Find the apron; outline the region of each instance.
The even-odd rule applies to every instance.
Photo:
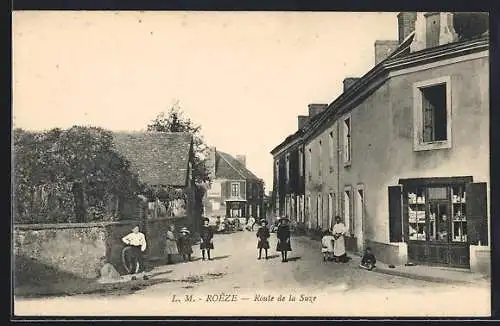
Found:
[[[345,240],[343,234],[346,232],[345,227],[343,223],[338,223],[340,224],[335,224],[333,228],[333,232],[334,234],[338,233],[342,233],[342,235],[334,242],[334,246],[333,250],[334,256],[338,257],[342,256],[346,254],[345,245]]]

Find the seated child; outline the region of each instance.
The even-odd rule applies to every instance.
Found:
[[[359,266],[364,269],[371,270],[377,266],[375,266],[376,262],[376,259],[373,253],[372,252],[370,247],[366,247],[365,251],[362,258],[361,263]]]
[[[330,260],[332,260],[334,255],[333,256],[334,250],[334,237],[330,231],[326,230],[324,231],[323,232],[323,236],[321,241],[322,245],[322,249],[321,250],[323,254],[323,261]]]

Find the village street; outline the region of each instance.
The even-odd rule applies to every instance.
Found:
[[[350,263],[342,264],[322,261],[318,242],[302,237],[292,238],[292,251],[289,263],[283,263],[275,250],[275,234],[271,238],[270,260],[257,260],[255,233],[246,231],[227,235],[216,235],[214,240],[215,248],[212,261],[202,261],[196,245],[194,262],[155,267],[152,272],[152,278],[164,279],[168,282],[153,285],[129,295],[87,295],[42,299],[15,299],[15,315],[83,315],[104,316],[108,315],[151,316],[225,315],[254,316],[272,315],[291,316],[375,316],[408,315],[412,316],[439,315],[455,316],[488,315],[490,303],[488,284],[470,286],[432,283],[358,269],[359,257],[354,256]],[[283,294],[284,301],[277,300]],[[291,296],[295,297],[296,301],[290,301]]]

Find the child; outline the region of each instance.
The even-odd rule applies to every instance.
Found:
[[[209,225],[209,219],[207,218],[203,218],[204,225],[202,226],[200,234],[201,241],[200,244],[200,248],[202,252],[202,260],[205,260],[205,252],[206,250],[208,256],[208,260],[211,260],[210,251],[214,249],[213,238],[213,231]]]
[[[170,224],[168,232],[167,230],[166,239],[166,248],[165,248],[167,256],[167,264],[171,264],[173,263],[172,256],[175,255],[179,254],[177,246],[177,241],[174,231],[175,233],[175,224]]]
[[[182,256],[184,261],[191,261],[191,255],[193,252],[192,248],[192,244],[190,236],[190,231],[185,227],[183,227],[180,231],[180,235],[178,241],[178,245],[179,251]]]
[[[332,260],[334,255],[334,243],[335,239],[333,235],[330,231],[326,230],[323,232],[323,236],[321,241],[322,243],[322,248],[321,250],[323,254],[323,261]]]
[[[257,247],[259,250],[259,254],[258,258],[260,261],[263,248],[265,251],[265,259],[268,259],[268,255],[269,243],[268,238],[269,240],[270,234],[269,230],[267,227],[268,222],[264,219],[261,219],[260,224],[261,222],[261,225],[258,230],[256,236],[257,234],[258,242]]]
[[[372,252],[370,247],[367,247],[362,258],[361,263],[359,266],[364,269],[371,270],[377,266],[375,266],[376,262],[376,259],[373,253]]]
[[[146,249],[147,245],[144,233],[139,232],[139,226],[134,226],[131,233],[122,238],[122,242],[131,247],[132,247],[132,253],[133,257],[139,264],[139,272],[143,271],[145,270],[144,261],[143,255]],[[134,269],[132,268],[129,274],[134,274]]]
[[[281,218],[279,221],[279,225],[277,231],[277,237],[278,239],[277,246],[276,250],[280,252],[282,257],[282,262],[288,262],[288,257],[287,259],[288,251],[292,251],[290,240],[291,234],[288,222],[289,222],[289,220],[286,216],[285,218]]]

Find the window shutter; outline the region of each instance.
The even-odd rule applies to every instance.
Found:
[[[487,200],[487,187],[486,183],[470,183],[466,185],[466,208],[467,230],[469,243],[476,245],[480,243],[483,245],[488,245]]]
[[[402,186],[398,185],[388,187],[389,207],[389,230],[390,242],[401,242],[402,240],[403,229],[402,228]]]
[[[425,142],[429,142],[434,140],[433,133],[434,135],[434,123],[433,119],[434,113],[434,109],[430,102],[423,95],[423,141]]]

